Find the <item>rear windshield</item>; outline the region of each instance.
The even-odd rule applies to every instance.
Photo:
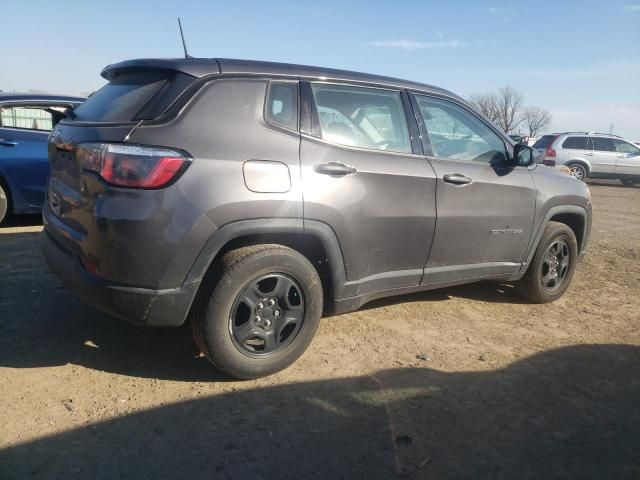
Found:
[[[542,137],[533,145],[533,148],[545,148],[545,149],[550,146],[557,137],[554,135],[546,135]]]
[[[143,72],[130,72],[119,75],[94,93],[75,110],[75,120],[86,122],[127,122],[155,118],[162,114],[179,95],[196,79],[192,76],[177,72],[169,71],[145,71]]]

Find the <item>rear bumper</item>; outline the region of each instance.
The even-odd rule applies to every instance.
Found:
[[[65,287],[88,303],[109,314],[137,325],[158,326],[181,326],[185,320],[200,282],[186,283],[181,288],[157,290],[122,285],[104,280],[88,272],[81,264],[79,256],[63,238],[57,237],[51,226],[45,222],[45,228],[41,238],[42,253],[51,271],[61,280]]]

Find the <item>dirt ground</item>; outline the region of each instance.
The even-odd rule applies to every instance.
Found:
[[[308,352],[288,370],[258,381],[236,382],[221,377],[196,351],[188,329],[162,330],[138,328],[110,318],[69,295],[47,270],[38,250],[38,218],[18,218],[0,234],[0,479],[53,478],[262,478],[329,479],[460,478],[640,478],[640,188],[625,188],[612,184],[592,184],[594,219],[590,246],[568,293],[550,306],[525,304],[506,286],[486,283],[446,289],[376,302],[354,313],[324,319]]]

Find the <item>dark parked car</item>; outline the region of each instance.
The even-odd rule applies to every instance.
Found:
[[[44,203],[46,184],[50,169],[47,153],[47,139],[50,131],[65,115],[66,109],[72,109],[83,101],[83,98],[52,95],[34,94],[0,93],[0,223],[10,214],[39,213]]]
[[[131,60],[106,67],[101,74],[110,81],[53,130],[49,145],[52,173],[44,215],[43,250],[50,267],[70,289],[114,316],[142,325],[179,326],[189,318],[197,344],[214,364],[235,377],[252,378],[278,371],[297,359],[311,342],[322,314],[348,312],[375,298],[482,280],[517,281],[530,301],[543,303],[558,299],[569,286],[579,257],[585,250],[591,225],[591,204],[587,185],[568,176],[535,164],[530,147],[516,145],[459,97],[443,89],[397,79],[313,67],[225,59]]]

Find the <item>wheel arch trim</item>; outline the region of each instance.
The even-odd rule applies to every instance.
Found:
[[[526,257],[526,261],[523,264],[522,271],[526,271],[538,246],[544,232],[545,225],[553,218],[562,215],[577,215],[581,217],[582,221],[582,235],[576,235],[578,242],[578,246],[580,254],[584,253],[585,248],[587,243],[590,226],[589,221],[589,216],[586,208],[578,205],[561,205],[552,207],[548,210],[539,226],[533,241],[530,246]],[[573,229],[569,224],[568,226]]]
[[[330,297],[338,299],[346,281],[345,267],[341,249],[337,238],[332,228],[322,222],[305,220],[303,226],[302,219],[292,218],[267,218],[238,221],[226,224],[215,231],[208,239],[191,266],[183,284],[200,281],[204,276],[221,251],[231,242],[244,237],[260,235],[285,235],[289,234],[302,237],[311,236],[321,243],[327,256],[331,277],[332,290]]]

